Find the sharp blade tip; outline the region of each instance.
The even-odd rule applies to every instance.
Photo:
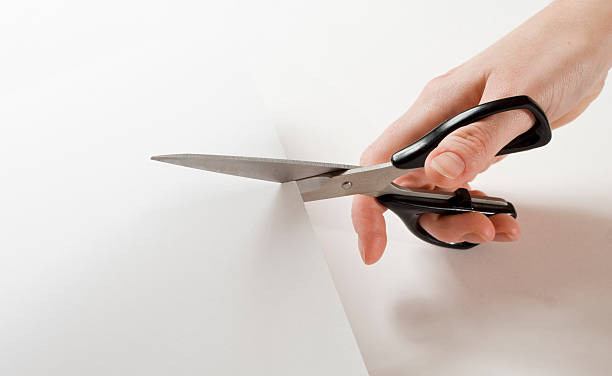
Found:
[[[160,155],[156,156],[151,156],[150,159],[155,161],[164,162],[170,162],[168,161],[172,159],[172,156],[163,155]]]

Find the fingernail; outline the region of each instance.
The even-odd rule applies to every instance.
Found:
[[[452,152],[444,152],[434,158],[431,162],[431,166],[439,173],[449,179],[454,179],[460,175],[465,169],[465,162],[456,154]]]
[[[463,241],[469,242],[472,243],[483,243],[487,241],[484,237],[477,233],[470,233],[463,236]]]
[[[361,239],[358,239],[358,246],[361,257],[364,263],[365,263],[365,253]]]

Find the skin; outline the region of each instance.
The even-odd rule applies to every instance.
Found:
[[[547,115],[553,129],[565,125],[579,116],[600,93],[612,62],[612,0],[557,0],[499,41],[465,63],[430,81],[415,102],[404,115],[391,124],[361,155],[361,165],[370,165],[387,162],[392,154],[415,141],[446,119],[478,104],[514,95],[528,95],[537,102]],[[526,111],[512,111],[493,116],[459,129],[448,136],[428,156],[424,169],[415,170],[397,180],[398,184],[413,188],[453,190],[460,187],[469,187],[468,183],[492,164],[500,160],[495,154],[512,139],[529,129],[534,121]],[[487,217],[478,212],[451,216],[428,214],[421,216],[420,225],[437,239],[447,242],[465,241],[479,243],[492,241],[507,242],[519,240],[520,230],[518,221],[504,214]],[[353,200],[352,217],[361,256],[365,264],[373,264],[381,258],[387,242],[385,221],[383,215],[386,209],[372,197],[357,195]],[[479,191],[471,191],[475,194],[485,194]]]

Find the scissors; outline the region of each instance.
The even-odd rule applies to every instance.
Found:
[[[427,155],[449,134],[459,128],[498,113],[514,110],[528,110],[536,121],[529,130],[512,140],[496,155],[504,155],[536,148],[547,144],[551,138],[551,130],[545,113],[529,96],[514,96],[482,104],[460,113],[445,121],[417,141],[393,154],[389,162],[371,166],[360,166],[282,159],[200,154],[179,154],[155,156],[150,159],[177,165],[221,173],[281,183],[296,182],[304,202],[361,194],[376,197],[379,202],[400,217],[410,231],[416,236],[426,242],[439,246],[456,249],[468,249],[478,245],[470,242],[445,243],[433,237],[420,226],[419,217],[426,213],[452,215],[470,212],[477,212],[488,216],[503,213],[516,218],[517,214],[513,205],[502,198],[472,195],[463,187],[452,192],[412,189],[397,185],[393,181],[413,169],[423,168]]]

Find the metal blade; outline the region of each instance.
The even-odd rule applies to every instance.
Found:
[[[331,175],[318,176],[296,181],[305,202],[352,195],[363,194],[377,197],[382,195],[389,194],[446,200],[453,198],[455,193],[436,190],[425,190],[402,187],[392,182],[397,178],[407,173],[412,169],[399,169],[389,162],[378,165],[354,168],[340,173]],[[504,199],[484,196],[471,196],[474,202],[503,206],[508,204]]]
[[[188,167],[220,173],[256,179],[282,183],[307,178],[321,174],[342,172],[356,167],[349,165],[282,159],[220,155],[194,154],[175,154],[150,157],[153,160]]]
[[[373,196],[377,196],[388,193],[395,193],[395,187],[392,183],[395,179],[409,172],[407,169],[398,169],[389,162],[371,166],[353,168],[331,176],[317,176],[299,181],[297,182],[304,201],[312,201],[344,196],[359,194],[365,194]]]

